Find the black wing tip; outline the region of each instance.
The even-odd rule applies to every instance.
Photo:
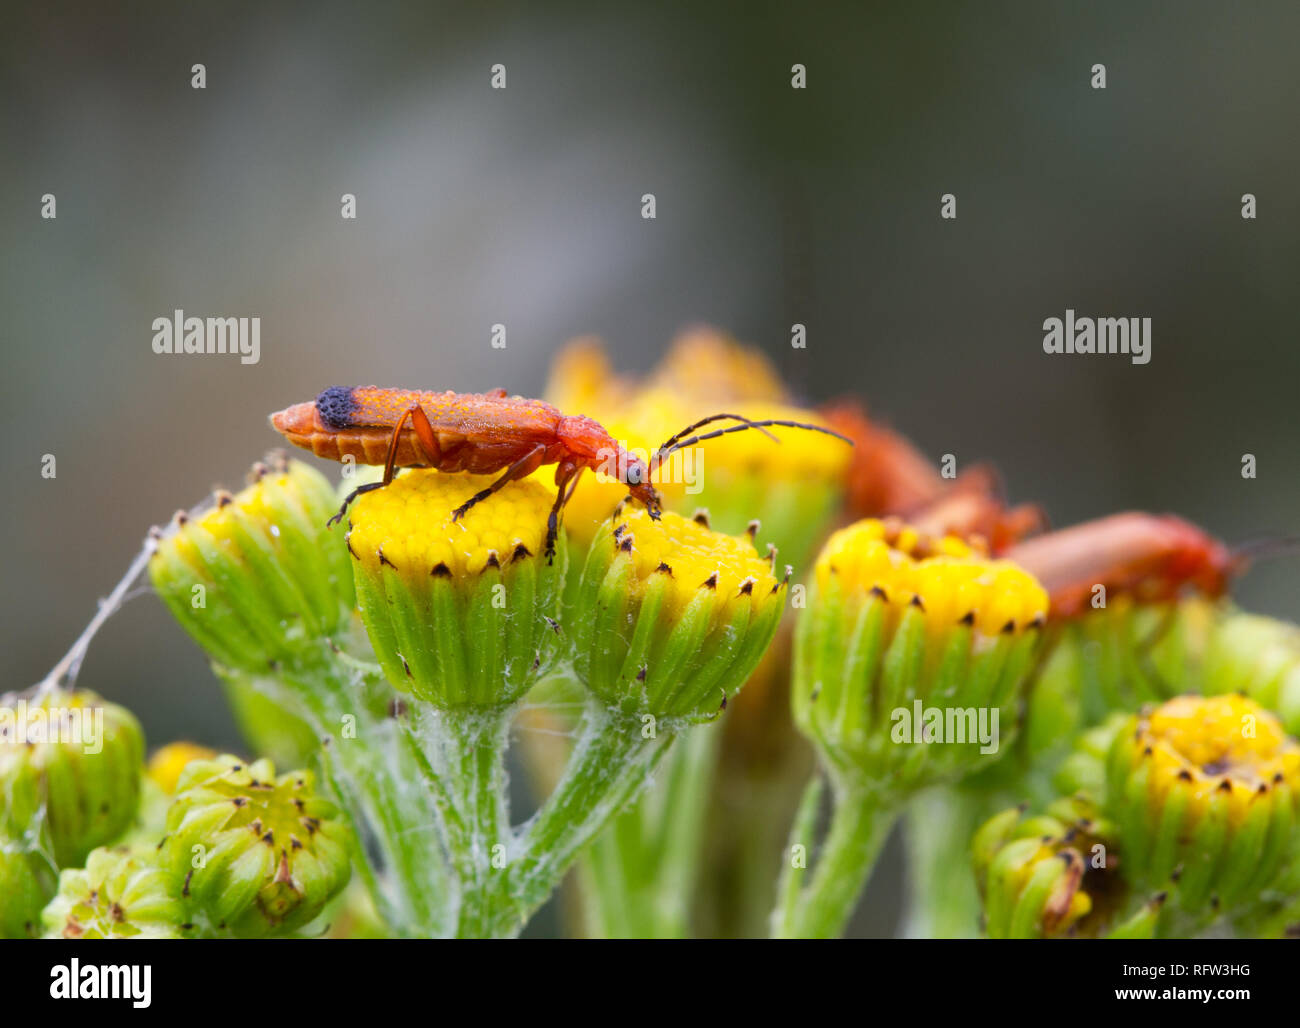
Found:
[[[351,423],[351,418],[357,407],[353,396],[354,388],[347,386],[331,386],[322,391],[316,399],[316,407],[322,421],[327,427],[338,429],[348,427]]]

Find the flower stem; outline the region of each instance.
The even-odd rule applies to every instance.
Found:
[[[452,863],[460,883],[461,898],[455,933],[460,938],[482,938],[499,934],[499,910],[505,887],[505,867],[510,846],[509,819],[504,763],[508,730],[514,707],[506,706],[484,709],[442,709],[422,701],[415,701],[416,716],[413,729],[425,759],[425,780],[434,790],[443,813]]]
[[[678,747],[680,759],[675,759],[663,791],[651,798],[659,825],[659,849],[652,869],[654,885],[653,935],[660,938],[683,938],[689,935],[692,901],[698,876],[704,823],[721,740],[721,726],[704,724],[689,730],[687,737]]]
[[[905,814],[908,898],[905,935],[910,938],[975,938],[979,937],[981,905],[970,856],[971,840],[979,826],[997,810],[996,799],[944,784],[920,793],[909,804]]]
[[[777,905],[771,916],[771,929],[773,937],[789,937],[803,890],[806,864],[795,861],[795,846],[802,846],[805,854],[816,830],[816,823],[824,788],[824,780],[820,772],[815,772],[810,778],[804,790],[791,827],[787,849],[783,859],[777,886]]]
[[[830,827],[818,857],[811,881],[801,890],[787,878],[784,884],[786,890],[772,931],[777,937],[830,938],[839,936],[847,923],[897,815],[897,806],[869,786],[841,778],[832,780],[834,805]],[[801,818],[808,819],[808,797],[800,810]]]

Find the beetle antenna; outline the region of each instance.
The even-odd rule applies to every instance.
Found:
[[[698,443],[725,435],[750,429],[762,430],[768,427],[788,427],[817,432],[832,436],[853,446],[853,441],[843,434],[819,425],[784,420],[772,419],[753,421],[733,415],[716,415],[696,425],[684,430],[654,453],[649,464],[649,471],[651,475],[673,452]],[[725,417],[735,418],[743,423],[683,439],[679,437],[701,424]],[[775,441],[780,442],[771,433],[763,432]]]
[[[1235,544],[1228,551],[1233,561],[1242,564],[1253,561],[1261,557],[1268,557],[1300,551],[1300,536],[1276,536],[1258,538]]]
[[[725,419],[731,419],[742,423],[748,427],[754,427],[755,423],[749,419],[742,416],[728,413],[718,413],[702,419],[686,427],[665,441],[656,452],[663,452],[674,443],[701,427],[712,422]],[[780,442],[775,435],[760,428],[763,433],[774,441]]]

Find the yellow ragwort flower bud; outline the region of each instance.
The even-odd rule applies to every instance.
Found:
[[[351,511],[347,545],[352,557],[361,616],[381,665],[392,685],[443,707],[496,707],[519,700],[551,664],[558,642],[559,597],[566,563],[563,534],[553,561],[544,555],[547,520],[555,494],[535,480],[512,482],[453,522],[453,510],[491,483],[494,477],[417,470],[403,474],[387,487],[363,495]]]
[[[1091,937],[1106,930],[1117,901],[1113,855],[1114,826],[1099,817],[1092,805],[1072,798],[1051,804],[1046,814],[1026,818],[1023,807],[998,813],[977,831],[971,843],[976,877],[985,908],[985,929],[990,938],[1048,938],[1077,935]]]
[[[963,775],[982,760],[997,758],[1003,738],[1015,729],[1015,702],[1037,654],[1048,604],[1047,594],[1030,574],[1010,562],[987,559],[956,538],[931,540],[895,522],[866,519],[832,535],[817,560],[813,586],[796,628],[793,703],[796,724],[815,742],[830,765],[839,772],[863,775],[888,790],[905,790]]]
[[[1297,787],[1300,783],[1300,746],[1286,735],[1276,717],[1245,696],[1228,695],[1215,697],[1181,696],[1132,717],[1113,742],[1107,759],[1105,808],[1118,824],[1124,855],[1122,870],[1128,880],[1142,889],[1167,888],[1182,911],[1199,917],[1228,912],[1258,896],[1296,854]]]
[[[663,717],[713,718],[748,677],[775,633],[786,596],[785,580],[776,578],[770,561],[759,557],[749,536],[730,536],[711,530],[705,523],[667,512],[656,522],[642,509],[628,509],[604,525],[591,545],[574,606],[565,622],[572,636],[575,671],[593,692],[611,706],[627,711]]]

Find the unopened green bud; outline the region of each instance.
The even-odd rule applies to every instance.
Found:
[[[288,932],[311,921],[348,882],[350,833],[333,804],[315,795],[312,774],[303,770],[277,776],[269,759],[249,764],[229,755],[188,763],[179,778],[160,855],[174,891],[192,907],[194,918],[209,931],[241,937],[258,937]]]
[[[40,936],[41,912],[53,891],[54,875],[47,862],[38,854],[29,852],[11,840],[0,839],[0,939],[33,938]]]
[[[1026,816],[1022,807],[999,813],[977,831],[971,844],[976,878],[985,906],[985,927],[990,938],[1045,938],[1072,935],[1092,936],[1104,929],[1114,897],[1114,863],[1109,856],[1113,827],[1095,814],[1094,808],[1080,801],[1069,800],[1053,804],[1045,815]],[[1100,906],[1094,899],[1094,891],[1104,899]]]
[[[1229,612],[1217,626],[1206,657],[1204,692],[1213,694],[1238,693],[1248,696],[1277,715],[1287,733],[1293,737],[1300,736],[1300,626],[1270,618],[1242,612]]]
[[[139,938],[179,938],[188,932],[185,907],[169,890],[168,876],[152,861],[153,854],[149,848],[97,848],[88,857],[85,868],[64,870],[60,875],[58,894],[45,908],[42,917],[47,937],[77,939]]]
[[[59,867],[80,865],[92,848],[113,841],[130,826],[135,814],[143,765],[144,738],[139,724],[130,712],[85,690],[54,690],[0,696],[0,797],[0,832],[34,849],[48,845]]]
[[[333,489],[322,475],[304,463],[279,460],[275,467],[255,465],[252,484],[236,495],[218,492],[214,506],[195,517],[178,512],[169,531],[160,536],[148,568],[154,587],[179,622],[210,655],[222,664],[255,672],[296,655],[336,632],[353,606],[352,581],[341,531],[326,526],[335,508]]]

